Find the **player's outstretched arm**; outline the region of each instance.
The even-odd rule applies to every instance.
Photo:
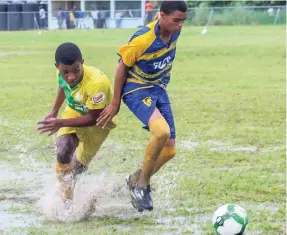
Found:
[[[91,126],[96,124],[96,121],[99,116],[99,115],[103,109],[97,109],[93,110],[89,110],[87,115],[85,115],[75,118],[61,119],[53,118],[45,119],[37,123],[39,126],[37,129],[38,132],[42,134],[43,133],[48,133],[48,135],[51,135],[56,132],[62,127],[84,127]]]
[[[101,113],[98,119],[97,120],[97,125],[102,127],[103,129],[107,125],[112,118],[119,112],[121,101],[121,95],[123,87],[125,83],[128,69],[128,66],[125,65],[122,60],[118,64],[115,77],[114,88],[114,94],[112,103],[105,108]]]

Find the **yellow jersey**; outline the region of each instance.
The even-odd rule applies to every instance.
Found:
[[[102,71],[90,66],[83,65],[84,71],[84,75],[82,80],[79,84],[74,87],[70,87],[63,78],[57,69],[57,77],[59,86],[63,88],[66,98],[67,105],[74,110],[79,112],[84,115],[88,114],[88,110],[101,109],[112,102],[113,93],[112,88],[110,82],[108,78]]]

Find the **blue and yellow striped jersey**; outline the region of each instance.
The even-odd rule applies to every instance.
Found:
[[[180,33],[173,34],[169,43],[164,43],[159,36],[159,20],[152,22],[141,29],[134,34],[127,45],[123,45],[120,49],[118,53],[125,65],[129,67],[127,81],[123,89],[122,95],[125,95],[137,90],[146,88],[150,88],[156,85],[166,86],[169,82],[172,67],[172,63],[175,57],[176,49],[176,43]]]

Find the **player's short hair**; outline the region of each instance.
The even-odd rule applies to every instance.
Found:
[[[174,1],[165,0],[161,2],[160,11],[166,14],[169,14],[175,11],[186,12],[187,12],[187,5],[185,1],[184,0]]]
[[[82,62],[82,54],[79,47],[75,44],[70,42],[66,42],[58,46],[55,53],[55,61],[58,66],[60,64],[71,65],[78,61]]]

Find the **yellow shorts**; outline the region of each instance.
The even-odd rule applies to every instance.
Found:
[[[86,166],[88,165],[96,154],[99,149],[108,136],[110,130],[116,126],[114,120],[107,128],[103,129],[95,125],[88,127],[66,127],[60,128],[57,133],[57,137],[64,135],[69,134],[75,133],[79,139],[79,143],[76,152],[76,156],[78,161],[82,164]],[[62,118],[65,119],[72,118],[76,118],[82,116],[82,114],[74,110],[68,106],[67,106],[62,114]]]

